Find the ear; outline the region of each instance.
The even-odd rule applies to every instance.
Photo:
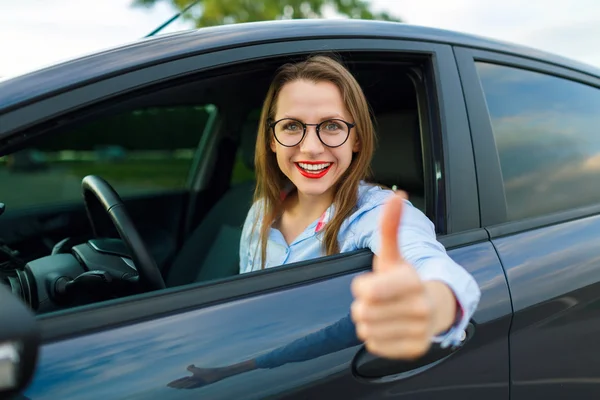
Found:
[[[352,149],[353,152],[356,153],[360,150],[360,140],[357,135],[355,138]]]
[[[276,153],[276,146],[275,139],[272,137],[271,136],[270,143],[270,147],[272,151],[272,152]]]

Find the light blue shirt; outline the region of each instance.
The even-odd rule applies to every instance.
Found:
[[[435,280],[443,282],[452,289],[460,306],[457,321],[449,331],[433,338],[434,342],[440,343],[442,347],[459,344],[463,333],[478,305],[481,293],[477,283],[469,273],[448,256],[442,244],[437,241],[434,225],[422,212],[406,200],[399,232],[399,248],[404,258],[415,267],[422,280]],[[371,184],[360,182],[357,209],[342,223],[339,235],[340,253],[369,248],[374,254],[379,254],[381,247],[381,240],[379,230],[379,220],[386,200],[394,192]],[[321,217],[309,226],[288,246],[281,232],[274,228],[270,228],[267,246],[265,268],[283,265],[317,258],[325,256],[322,243],[323,227],[334,212],[333,204]],[[240,245],[240,273],[261,270],[260,243],[260,221],[262,216],[259,204],[255,203],[250,210],[243,227]],[[257,217],[259,223],[252,229]]]

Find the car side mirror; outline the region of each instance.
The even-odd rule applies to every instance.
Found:
[[[38,325],[31,310],[20,300],[0,281],[0,399],[11,398],[21,393],[28,385],[34,373],[38,357],[38,351],[41,337]]]

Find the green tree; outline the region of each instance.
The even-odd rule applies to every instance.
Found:
[[[385,12],[372,12],[369,2],[364,0],[202,0],[181,17],[193,21],[197,27],[202,27],[235,23],[282,19],[295,19],[318,18],[323,17],[326,11],[330,10],[342,16],[361,19],[371,19],[391,21],[401,21]],[[151,7],[160,2],[168,2],[178,10],[184,10],[193,0],[133,0],[133,6]]]

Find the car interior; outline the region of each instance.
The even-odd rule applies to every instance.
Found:
[[[292,62],[305,56],[276,58],[217,68],[167,82],[139,92],[96,104],[86,111],[73,114],[66,125],[51,131],[39,131],[39,141],[26,141],[27,148],[39,148],[68,130],[84,129],[87,124],[112,115],[153,107],[169,107],[211,104],[217,109],[214,120],[200,136],[186,188],[132,196],[117,193],[108,179],[91,174],[82,183],[82,200],[74,203],[33,207],[7,212],[0,219],[1,254],[7,259],[0,266],[0,280],[26,301],[38,314],[156,289],[211,282],[236,276],[239,269],[238,249],[241,230],[254,194],[254,148],[261,105],[276,68],[284,62]],[[428,66],[426,59],[392,54],[387,56],[343,53],[343,60],[357,78],[369,101],[378,137],[370,181],[407,191],[411,202],[433,220],[434,188],[436,184],[431,170],[429,118],[425,79]],[[244,168],[244,178],[235,179],[236,168]]]

